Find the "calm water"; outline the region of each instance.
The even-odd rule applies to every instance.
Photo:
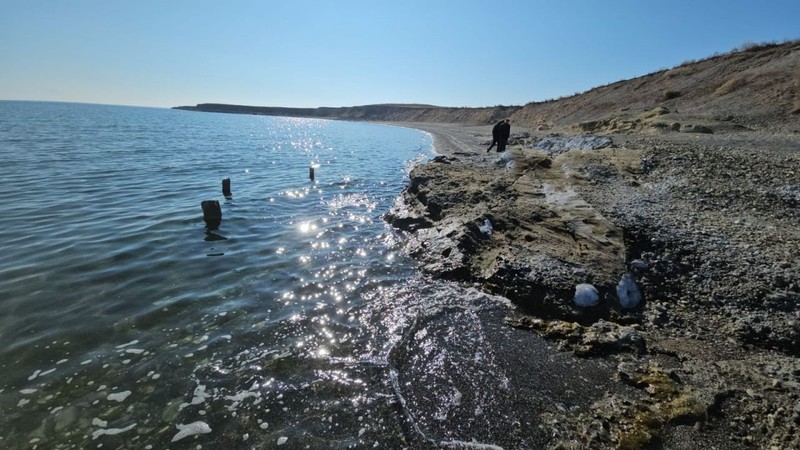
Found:
[[[493,373],[490,352],[480,349],[483,333],[474,315],[498,308],[497,301],[474,291],[424,280],[399,250],[399,239],[381,218],[405,184],[410,166],[430,156],[431,138],[414,130],[369,124],[300,119],[194,113],[169,110],[74,104],[0,102],[0,180],[6,191],[0,223],[3,235],[0,273],[0,448],[323,448],[416,446],[471,439],[462,428],[493,406],[492,394],[471,392],[503,384],[503,373]],[[220,200],[224,219],[218,231],[206,230],[199,203],[207,198]],[[474,373],[451,373],[461,361],[479,365]],[[221,179],[231,177],[233,198],[221,197]],[[317,164],[315,183],[308,181],[308,164]],[[467,403],[466,413],[454,410]]]

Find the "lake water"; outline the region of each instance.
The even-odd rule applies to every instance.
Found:
[[[532,445],[547,437],[533,426],[545,403],[530,385],[553,391],[543,374],[529,368],[505,354],[504,348],[546,346],[526,332],[520,335],[501,324],[508,302],[468,287],[426,279],[400,250],[401,239],[381,218],[405,185],[409,168],[431,156],[431,137],[415,130],[373,124],[94,105],[0,101],[0,180],[5,191],[0,224],[0,448],[336,448],[463,447],[473,440],[516,447]],[[202,200],[219,200],[224,217],[218,230],[207,230],[200,206]],[[555,375],[550,383],[581,384],[575,375]],[[536,364],[567,364],[559,355],[533,359]],[[560,400],[566,405],[585,395],[576,387]],[[232,199],[222,197],[221,179],[231,178]],[[316,181],[309,181],[308,165],[315,165]]]

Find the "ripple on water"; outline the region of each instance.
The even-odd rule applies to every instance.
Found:
[[[361,330],[364,301],[374,289],[406,281],[413,273],[413,264],[397,258],[387,265],[385,255],[396,242],[383,237],[389,232],[380,217],[403,186],[403,166],[431,142],[414,131],[363,124],[259,117],[191,114],[175,111],[60,104],[21,105],[14,103],[17,136],[0,129],[0,152],[11,161],[1,177],[18,188],[16,207],[2,218],[8,255],[0,266],[0,361],[5,378],[0,385],[0,408],[13,413],[0,416],[0,428],[11,431],[4,440],[56,448],[134,445],[162,449],[184,430],[210,429],[210,433],[186,433],[180,442],[191,440],[212,446],[236,442],[296,445],[321,443],[398,442],[400,434],[383,367],[360,362],[366,346],[386,337]],[[203,226],[199,201],[219,197],[219,179],[231,176],[234,199],[221,200],[223,222],[213,236]],[[310,161],[318,165],[316,183],[308,183],[306,170]]]

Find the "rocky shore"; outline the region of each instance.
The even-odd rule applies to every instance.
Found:
[[[591,135],[575,130],[525,130],[515,126],[508,152],[487,154],[491,127],[414,123],[408,125],[432,133],[437,157],[411,171],[409,185],[385,218],[406,236],[406,250],[420,261],[423,270],[435,277],[477,286],[484,291],[509,298],[518,308],[504,322],[541,335],[580,358],[604,358],[617,363],[616,382],[636,388],[608,394],[587,408],[548,411],[540,420],[549,427],[552,448],[638,448],[654,446],[668,448],[800,448],[800,236],[800,137],[795,133],[715,130],[713,134],[687,128],[667,133],[640,132]]]
[[[756,44],[557,99],[529,103],[521,107],[445,108],[426,105],[383,105],[305,110],[227,105],[200,105],[182,109],[372,121],[412,127],[432,133],[438,156],[411,171],[409,185],[385,218],[405,236],[405,248],[428,274],[510,299],[517,309],[503,320],[519,341],[501,357],[518,367],[518,379],[510,382],[519,393],[532,383],[544,384],[549,394],[537,391],[527,397],[553,406],[525,411],[538,417],[530,421],[513,420],[515,433],[543,436],[549,448],[800,448],[800,149],[800,41]],[[574,358],[580,358],[582,371],[596,362],[617,366],[612,387],[594,377],[577,376],[595,391],[567,408],[555,399],[566,392],[551,391],[539,376],[535,353],[524,347],[540,337],[548,339]],[[487,153],[492,122],[511,119],[512,136],[506,153]],[[522,423],[538,423],[538,430],[523,430]]]

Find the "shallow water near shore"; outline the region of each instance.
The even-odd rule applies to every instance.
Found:
[[[414,130],[370,124],[77,104],[0,102],[0,149],[5,167],[0,179],[7,188],[0,275],[0,448],[231,448],[308,448],[462,446],[478,437],[483,443],[531,444],[547,439],[535,426],[537,414],[555,397],[563,409],[585,401],[594,387],[583,375],[606,370],[602,363],[567,374],[552,374],[572,364],[533,336],[503,327],[502,319],[510,307],[504,299],[419,275],[415,264],[400,252],[400,239],[381,218],[405,185],[409,168],[431,156],[431,137]],[[202,219],[201,200],[219,199],[224,217],[218,230],[208,231]],[[536,349],[549,357],[535,359],[538,371],[523,374],[530,387],[514,386],[522,365],[512,359],[534,357]],[[231,177],[233,198],[222,198],[221,179]],[[308,165],[316,165],[316,182],[308,180]],[[546,400],[532,386],[552,393]]]

